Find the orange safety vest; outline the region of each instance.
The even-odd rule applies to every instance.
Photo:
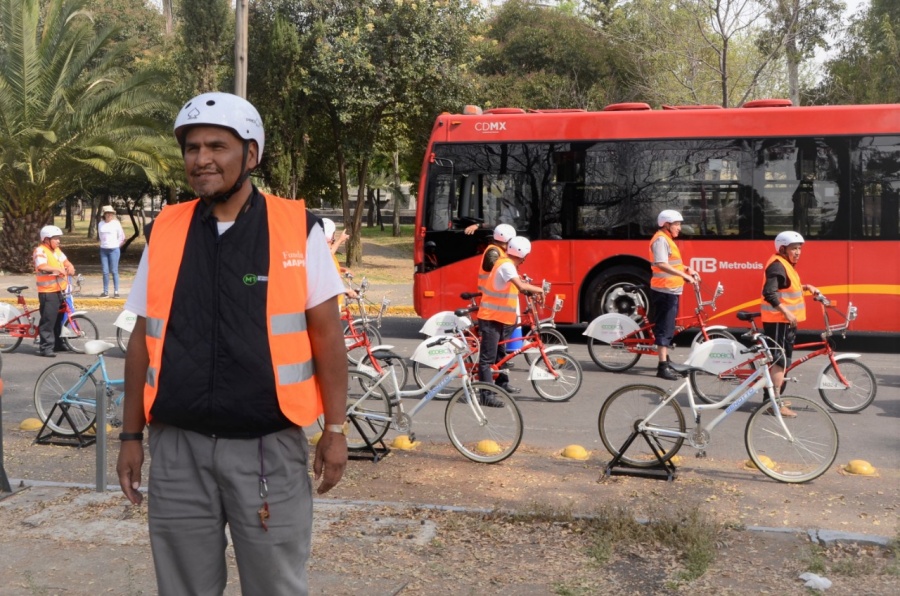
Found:
[[[59,277],[54,274],[46,274],[39,271],[36,266],[35,270],[36,276],[36,285],[39,293],[47,293],[64,292],[68,286],[67,277]],[[64,269],[63,262],[60,258],[63,253],[58,249],[52,251],[44,244],[42,243],[35,248],[35,254],[39,252],[43,252],[47,260],[47,265],[55,268]]]
[[[482,263],[484,258],[484,254],[489,250],[493,249],[499,252],[498,260],[507,257],[506,252],[499,246],[490,244],[481,255],[477,265],[478,269],[477,287],[478,291],[484,294],[489,279],[491,275],[491,271],[484,271],[482,268]]]
[[[667,240],[670,250],[668,265],[679,271],[683,271],[684,267],[679,250],[673,239],[663,230],[659,230],[651,240],[649,249],[652,275],[651,280],[651,288],[666,289],[674,290],[683,287],[685,281],[681,276],[673,275],[664,271],[655,265],[652,246],[660,235]]]
[[[503,288],[498,291],[496,282],[499,278],[499,268],[503,263],[513,263],[504,253],[504,256],[497,260],[487,280],[482,289],[482,295],[477,318],[500,322],[510,326],[516,323],[519,297],[519,289],[511,282],[507,282]]]
[[[299,426],[308,426],[323,412],[321,392],[315,375],[305,313],[306,293],[306,234],[297,232],[306,229],[306,213],[304,200],[292,201],[264,194],[268,216],[270,261],[268,274],[267,325],[278,402],[283,415]],[[144,409],[147,422],[151,420],[150,412],[158,390],[158,381],[166,332],[178,275],[189,229],[196,205],[195,201],[166,206],[157,217],[148,251],[147,326],[146,340],[149,356],[149,364],[144,393]]]
[[[806,321],[806,312],[801,281],[799,275],[787,259],[775,253],[766,264],[766,270],[776,259],[783,264],[791,285],[787,288],[778,290],[781,303],[795,316],[798,322]],[[788,319],[779,308],[771,306],[767,301],[763,300],[761,304],[761,321],[771,323],[787,323]]]

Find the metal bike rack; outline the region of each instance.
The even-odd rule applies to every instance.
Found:
[[[634,430],[604,470],[604,479],[614,475],[620,475],[642,477],[661,480],[672,481],[676,478],[677,472],[676,466],[670,460],[662,461],[663,448],[655,437],[651,438],[645,431]],[[621,461],[622,456],[632,444],[639,434],[644,439],[657,459],[657,464],[650,467],[636,467]]]
[[[384,443],[383,438],[375,443],[370,442],[360,426],[360,422],[355,415],[351,414],[348,417],[349,421],[353,424],[357,431],[366,443],[366,447],[356,448],[348,448],[348,458],[355,459],[371,459],[372,463],[376,463],[382,458],[390,453],[391,449]]]
[[[35,444],[48,445],[72,446],[82,448],[92,445],[97,441],[96,436],[88,436],[78,431],[68,412],[70,405],[58,402],[52,408],[38,433],[34,441]],[[58,433],[47,425],[57,411],[59,412],[59,416],[56,420],[56,424],[60,425],[64,420],[74,432],[74,435],[66,435]]]

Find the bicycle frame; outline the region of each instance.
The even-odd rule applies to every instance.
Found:
[[[0,328],[6,331],[11,338],[20,338],[24,339],[35,338],[39,337],[39,326],[35,323],[34,314],[40,314],[40,307],[29,308],[22,291],[28,287],[20,286],[9,289],[19,289],[15,292],[16,298],[16,305],[21,309],[21,313],[4,324]],[[62,338],[80,337],[82,332],[78,325],[77,319],[72,318],[76,315],[84,315],[88,312],[75,310],[72,296],[79,292],[83,278],[80,275],[73,279],[69,277],[69,284],[64,294],[64,299],[60,306],[59,312],[63,314],[63,322],[60,334]]]
[[[759,391],[762,386],[768,400],[772,401],[774,414],[788,437],[792,440],[790,431],[785,424],[775,398],[773,382],[767,366],[758,366],[755,371],[725,397],[711,404],[698,404],[695,400],[689,379],[685,379],[674,389],[669,392],[669,396],[656,407],[637,425],[636,430],[645,432],[652,436],[679,437],[686,439],[693,447],[700,449],[705,448],[705,443],[700,444],[697,439],[700,430],[710,435],[716,427]],[[686,388],[689,405],[696,426],[683,432],[655,427],[648,423],[652,421],[652,417]],[[704,427],[700,423],[700,412],[707,410],[711,410],[724,408],[723,412]],[[767,352],[760,355],[765,359],[769,359],[767,346],[762,348]],[[760,341],[765,344],[765,340],[760,336]]]
[[[630,317],[615,313],[607,313],[594,319],[583,334],[629,352],[644,355],[658,355],[655,343],[654,325],[647,317],[647,307],[637,286],[624,286],[624,290],[635,296],[637,311],[641,321],[636,322]],[[718,283],[711,300],[703,302],[699,285],[692,286],[697,304],[693,314],[677,317],[675,321],[675,336],[688,329],[697,328],[705,341],[709,340],[708,331],[726,328],[720,325],[712,326],[707,325],[708,319],[706,312],[706,307],[716,310],[716,300],[725,292],[722,284]]]

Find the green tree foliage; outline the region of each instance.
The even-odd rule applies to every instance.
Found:
[[[115,29],[95,29],[86,10],[86,0],[0,0],[0,27],[5,44],[0,51],[0,208],[4,223],[0,240],[0,268],[13,271],[31,271],[30,251],[37,241],[39,228],[50,221],[54,204],[103,182],[107,177],[140,174],[153,184],[167,182],[180,154],[168,131],[160,128],[158,114],[173,111],[173,107],[151,90],[156,75],[143,71],[131,75],[120,67],[124,46],[114,43]]]
[[[510,0],[502,5],[490,19],[483,59],[476,68],[483,77],[482,103],[486,106],[512,106],[532,108],[571,108],[598,109],[607,104],[632,98],[628,88],[628,72],[633,68],[627,55],[619,52],[602,30],[568,6],[557,8],[536,5],[526,0]]]
[[[225,90],[234,86],[230,84],[233,77],[234,13],[229,0],[187,0],[180,3],[179,7],[181,48],[177,61],[183,76],[187,76],[193,85],[195,93]]]
[[[347,262],[359,263],[361,246],[358,234],[365,202],[369,165],[381,146],[397,146],[389,140],[419,131],[427,119],[429,131],[435,114],[459,104],[471,79],[470,70],[475,59],[473,40],[478,35],[479,8],[466,0],[314,0],[310,3],[288,0],[260,0],[253,20],[268,19],[270,39],[261,55],[251,45],[249,94],[252,101],[267,105],[263,115],[268,130],[275,122],[278,148],[265,168],[276,183],[290,190],[293,179],[300,194],[304,196],[308,180],[322,189],[331,162],[338,179],[345,224],[351,231]],[[297,29],[296,39],[280,28],[279,19]],[[358,187],[355,210],[351,212],[349,186]],[[281,93],[285,96],[276,100],[265,95]],[[264,70],[264,76],[257,76],[258,69]]]
[[[826,103],[900,103],[900,4],[894,0],[872,0],[870,8],[855,16],[851,21],[846,35],[839,45],[838,57],[826,63],[826,78],[816,94]]]
[[[122,53],[123,62],[122,66],[132,71],[146,67],[162,49],[165,26],[162,14],[143,0],[88,0],[87,7],[92,15],[95,25],[100,28],[115,27],[113,41],[124,45],[128,49]]]

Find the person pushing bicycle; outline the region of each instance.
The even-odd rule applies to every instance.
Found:
[[[795,268],[800,258],[804,238],[797,231],[785,231],[778,234],[774,241],[776,253],[771,256],[766,264],[764,282],[762,291],[761,316],[765,335],[775,340],[784,350],[775,350],[771,372],[775,393],[780,396],[784,382],[785,370],[790,364],[796,337],[797,324],[806,320],[806,312],[803,291],[809,292],[814,296],[819,294],[819,290],[814,286],[802,283]],[[781,415],[787,417],[796,417],[796,413],[785,404],[781,404]]]
[[[34,249],[33,256],[37,288],[39,295],[39,308],[41,317],[39,325],[39,356],[55,358],[55,352],[67,351],[61,339],[61,332],[64,315],[61,307],[65,298],[64,293],[68,286],[68,277],[75,275],[75,268],[60,248],[63,231],[55,225],[48,225],[41,228],[40,233],[41,243]]]

